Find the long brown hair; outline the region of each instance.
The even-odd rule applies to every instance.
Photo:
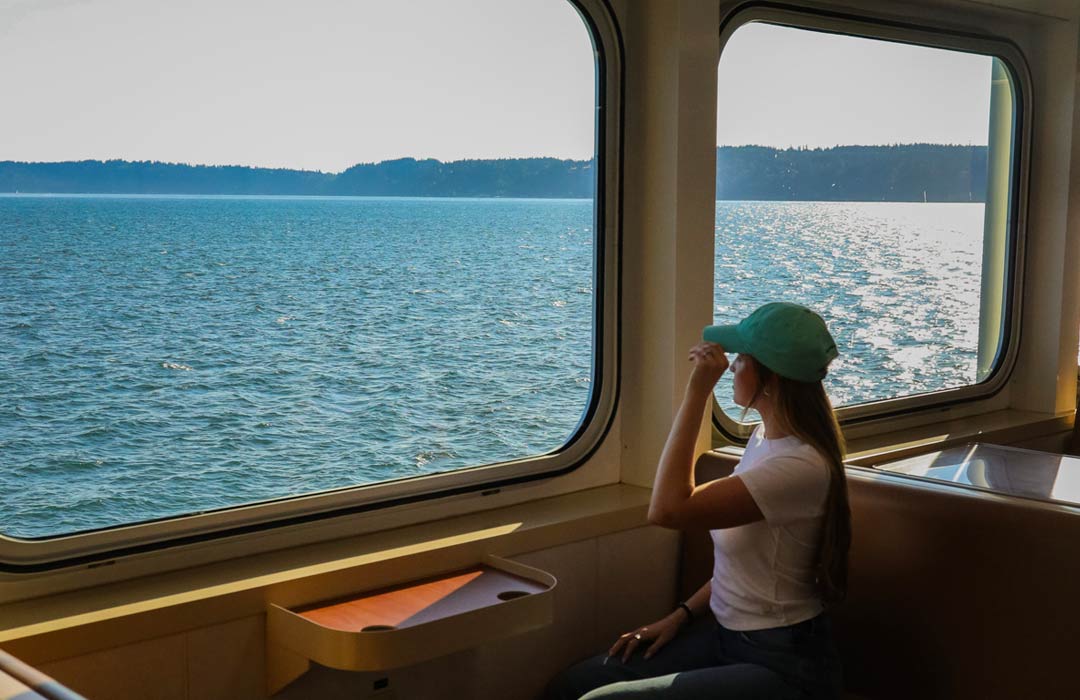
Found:
[[[830,472],[829,486],[815,565],[816,582],[823,602],[827,605],[840,602],[845,598],[847,590],[848,556],[851,540],[851,519],[845,471],[843,464],[845,444],[830,401],[821,382],[802,382],[777,375],[751,356],[759,381],[748,408],[752,406],[771,384],[777,388],[774,404],[777,419],[783,429],[816,449],[825,460]]]

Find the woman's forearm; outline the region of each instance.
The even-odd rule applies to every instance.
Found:
[[[695,448],[703,414],[711,391],[704,389],[692,382],[687,388],[684,398],[673,424],[661,456],[650,501],[649,519],[653,524],[664,525],[670,521],[670,517],[691,495],[695,486],[692,467],[694,459]]]
[[[669,618],[673,616],[678,618],[677,622],[688,623],[703,616],[709,612],[709,603],[711,595],[711,577],[693,594],[685,600],[686,605],[690,608],[691,615],[688,619],[685,612],[681,608],[677,608],[669,614]]]
[[[689,598],[687,599],[686,603],[691,610],[695,618],[699,617],[708,610],[711,593],[711,577]]]

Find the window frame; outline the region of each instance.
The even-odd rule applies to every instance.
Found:
[[[835,412],[841,425],[874,431],[874,426],[901,416],[925,415],[928,420],[939,420],[941,409],[993,398],[1006,386],[1015,367],[1020,343],[1025,241],[1026,237],[1031,133],[1032,78],[1026,58],[1018,46],[1006,38],[899,22],[887,18],[794,7],[774,2],[754,2],[741,5],[721,18],[717,71],[728,40],[738,29],[754,21],[809,31],[980,54],[1000,60],[1009,74],[1013,88],[1014,112],[1006,237],[1002,312],[1004,317],[999,348],[992,370],[983,381],[965,386],[838,407]],[[713,443],[715,447],[745,444],[758,422],[744,423],[733,420],[713,402]]]
[[[340,488],[188,514],[164,517],[71,534],[31,538],[14,537],[0,533],[0,574],[22,575],[79,567],[94,568],[123,558],[196,545],[222,543],[226,551],[237,539],[252,535],[275,541],[253,546],[250,551],[275,549],[296,544],[290,533],[303,528],[310,535],[312,526],[326,525],[326,531],[340,532],[343,518],[406,505],[451,501],[453,497],[473,497],[464,512],[494,507],[482,497],[497,494],[504,488],[570,473],[582,467],[603,443],[613,425],[620,387],[621,245],[624,62],[622,37],[608,0],[563,0],[579,15],[593,45],[595,79],[594,154],[596,165],[596,190],[594,195],[593,306],[593,356],[590,397],[577,428],[560,448],[544,454],[441,473]],[[387,528],[385,521],[348,526],[349,535]],[[396,514],[387,518],[397,525],[402,521]]]

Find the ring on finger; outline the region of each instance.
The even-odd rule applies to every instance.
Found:
[[[640,633],[635,633],[633,636],[636,641],[641,641],[642,637]]]

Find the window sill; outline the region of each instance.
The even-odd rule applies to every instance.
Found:
[[[975,441],[1006,444],[1070,431],[1072,427],[1073,413],[1058,415],[1008,409],[986,414],[950,419],[924,425],[861,436],[848,441],[847,463],[856,467],[869,467],[881,462],[913,456],[927,451]],[[741,458],[743,450],[741,446],[725,445],[712,449],[713,454]]]
[[[986,414],[946,420],[932,424],[882,433],[849,441],[847,464],[868,467],[884,462],[903,458],[925,452],[978,441],[1005,444],[1066,432],[1072,428],[1073,413],[1060,415],[1016,410],[1002,410]]]
[[[394,584],[471,565],[487,554],[510,556],[646,525],[650,489],[617,484],[507,507],[455,517],[320,544],[257,555],[117,583],[0,605],[0,642],[8,652],[40,663],[264,613],[269,603],[293,605]]]
[[[991,413],[946,420],[931,424],[905,428],[852,439],[847,442],[847,465],[866,467],[919,454],[925,452],[976,441],[1004,444],[1067,432],[1073,427],[1073,413],[1059,415],[1015,410],[1002,410]],[[742,447],[725,446],[713,449],[713,455],[741,458]]]

